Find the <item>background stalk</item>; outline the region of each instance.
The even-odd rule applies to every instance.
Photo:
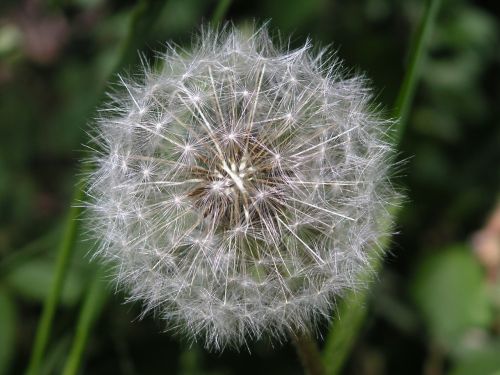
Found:
[[[97,318],[106,299],[107,295],[104,283],[102,281],[103,276],[101,272],[96,272],[91,283],[82,305],[77,325],[76,332],[72,347],[64,368],[63,375],[74,375],[78,373],[82,360],[87,342],[92,328]],[[162,0],[142,0],[134,10],[131,18],[128,35],[125,39],[118,59],[113,70],[113,75],[120,71],[128,62],[133,60],[136,49],[140,47],[147,33],[160,13],[162,8],[166,2]],[[216,25],[221,23],[231,3],[231,0],[220,0],[211,20],[212,25]],[[84,185],[80,184],[77,188],[78,197],[74,201],[73,209],[77,215],[79,212],[76,206],[83,196],[82,190]],[[76,233],[76,220],[72,217],[68,224]],[[75,237],[67,245],[65,249],[69,254],[71,247],[74,245]],[[52,311],[52,319],[55,312]],[[64,279],[64,272],[61,277]]]
[[[222,23],[223,21],[227,12],[228,11],[231,4],[232,0],[221,0],[219,1],[210,21],[213,26],[216,27]]]
[[[36,333],[34,345],[28,368],[26,372],[27,375],[37,375],[40,370],[40,366],[44,357],[52,328],[55,313],[60,297],[72,252],[73,247],[77,236],[77,232],[79,221],[77,219],[80,213],[80,207],[72,206],[67,217],[62,240],[58,250],[54,279],[50,290],[44,303],[43,310]],[[83,195],[83,180],[77,184],[73,197],[72,202],[80,202]]]
[[[75,375],[77,374],[81,364],[84,351],[93,325],[100,313],[107,296],[106,286],[102,280],[103,276],[100,272],[96,272],[91,283],[83,304],[77,324],[75,337],[68,357],[64,368],[63,375]]]
[[[367,304],[370,290],[367,288],[363,290],[348,293],[338,305],[335,318],[331,325],[324,350],[323,357],[327,375],[335,375],[340,373],[350,353],[367,315]],[[441,0],[427,0],[424,12],[410,48],[409,63],[394,106],[394,116],[397,122],[392,140],[395,146],[398,147],[404,135],[408,116],[415,93],[422,66],[425,59],[430,36],[439,6]],[[381,271],[383,264],[383,257],[374,257],[371,263],[371,272],[361,276],[369,284],[375,275]],[[390,237],[387,236],[376,246],[383,249],[389,245]],[[381,233],[391,233],[392,226],[389,222]],[[395,206],[392,217],[397,217],[400,206]]]
[[[426,57],[428,44],[441,0],[427,0],[425,10],[413,40],[409,54],[409,63],[395,103],[393,115],[397,120],[397,125],[395,129],[394,139],[394,143],[397,147],[402,139],[406,130],[407,123],[407,119],[415,94],[422,67]]]
[[[44,357],[51,332],[56,309],[59,301],[67,270],[77,236],[79,220],[77,220],[81,213],[80,203],[83,197],[84,181],[79,181],[75,188],[72,200],[72,205],[68,215],[65,221],[63,237],[58,251],[56,267],[53,282],[50,290],[44,303],[42,315],[37,328],[34,345],[27,370],[25,375],[36,375],[39,373],[41,364]],[[143,0],[138,3],[132,14],[128,33],[123,43],[113,74],[121,69],[129,60],[138,47],[140,47],[148,30],[160,13],[161,8],[165,5],[165,1],[161,0]]]

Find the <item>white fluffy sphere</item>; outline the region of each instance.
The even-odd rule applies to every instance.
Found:
[[[383,206],[392,192],[387,179],[388,162],[391,149],[383,140],[389,122],[380,119],[370,102],[370,93],[362,77],[344,78],[338,62],[311,52],[309,43],[296,51],[274,46],[265,28],[248,33],[227,26],[222,32],[204,31],[190,50],[170,46],[160,58],[158,69],[145,68],[139,79],[122,80],[123,89],[102,112],[95,129],[94,169],[87,189],[90,226],[99,242],[97,254],[115,265],[117,283],[129,293],[131,299],[144,301],[145,311],[154,310],[172,327],[186,333],[193,340],[201,339],[207,347],[219,349],[229,345],[238,346],[264,335],[282,337],[289,333],[312,331],[320,318],[330,315],[335,299],[347,290],[358,287],[358,274],[366,268],[371,257],[378,256],[377,241],[382,237],[380,226],[389,217]]]

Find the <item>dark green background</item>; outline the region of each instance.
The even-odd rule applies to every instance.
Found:
[[[500,374],[500,278],[489,277],[473,251],[470,239],[484,224],[500,198],[500,18],[495,1],[443,0],[426,63],[399,156],[403,162],[395,182],[405,188],[407,197],[383,271],[370,294],[370,311],[345,369],[345,374],[454,374],[473,375]],[[57,2],[3,0],[0,5],[0,374],[22,374],[28,360],[42,304],[50,284],[63,219],[69,207],[88,126],[102,100],[106,82],[119,53],[119,46],[127,30],[134,1],[70,0]],[[364,72],[371,80],[377,100],[389,115],[403,76],[411,35],[422,13],[424,1],[374,0],[337,1],[319,0],[234,1],[225,17],[238,23],[270,20],[270,29],[291,36],[292,45],[301,45],[309,35],[317,45],[331,45],[352,72]],[[298,374],[302,371],[291,346],[256,343],[239,353],[209,354],[195,344],[190,350],[185,339],[162,332],[163,323],[150,316],[139,322],[140,305],[123,304],[124,296],[111,293],[88,344],[82,374]],[[44,365],[45,373],[59,373],[68,352],[83,295],[96,264],[88,262],[91,243],[79,240],[72,262]],[[138,36],[141,49],[149,59],[169,40],[187,44],[201,23],[211,18],[217,2],[198,0],[169,0],[147,36]],[[133,52],[123,68],[133,72],[138,60]]]

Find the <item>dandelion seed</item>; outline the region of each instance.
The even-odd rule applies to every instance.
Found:
[[[162,56],[162,67],[158,72],[146,67],[142,79],[126,81],[122,76],[123,94],[114,96],[113,101],[97,121],[95,165],[87,188],[90,225],[100,243],[96,254],[115,265],[117,283],[129,293],[130,299],[144,301],[145,311],[155,310],[172,327],[184,332],[193,340],[202,340],[208,348],[221,349],[228,345],[237,347],[265,335],[281,339],[291,332],[313,332],[318,322],[331,314],[335,299],[347,290],[359,287],[358,274],[366,268],[371,257],[380,256],[376,251],[381,224],[389,218],[384,206],[393,193],[387,178],[391,148],[382,140],[390,122],[382,120],[370,103],[371,98],[363,77],[344,79],[339,61],[314,55],[309,44],[292,51],[274,46],[264,27],[248,34],[233,27],[227,27],[220,32],[205,30],[191,50],[179,53],[171,46]]]

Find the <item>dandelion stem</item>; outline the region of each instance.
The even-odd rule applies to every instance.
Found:
[[[33,349],[26,373],[28,375],[35,375],[39,373],[41,364],[43,360],[51,331],[56,309],[61,293],[69,262],[77,235],[78,225],[79,221],[77,220],[81,209],[77,205],[83,196],[83,181],[80,181],[75,188],[72,200],[73,204],[65,221],[63,237],[58,252],[55,273],[51,288],[44,303],[42,315],[38,325]],[[130,51],[135,51],[145,34],[159,14],[161,9],[165,5],[165,0],[141,0],[133,11],[129,29],[129,32],[122,46],[120,56],[113,72],[119,70],[130,57]]]
[[[321,354],[314,339],[310,336],[305,334],[301,334],[299,335],[292,335],[292,341],[294,345],[302,365],[307,375],[325,375],[325,370],[323,366],[323,362],[321,360]]]
[[[325,365],[325,375],[334,375],[340,373],[361,328],[366,317],[367,311],[367,302],[369,295],[369,289],[364,289],[360,291],[350,291],[339,303],[336,310],[337,316],[331,324],[323,352],[323,357]],[[379,256],[372,259],[370,272],[363,275],[361,282],[368,284],[381,269],[383,264],[383,259]],[[384,248],[390,243],[390,236],[386,236],[379,244],[380,248]],[[391,226],[388,223],[387,227]]]
[[[343,367],[353,346],[367,314],[367,302],[370,291],[366,289],[358,292],[350,292],[339,304],[337,310],[338,317],[332,322],[323,353],[323,357],[327,375],[334,375],[339,374]],[[394,115],[398,122],[393,140],[396,147],[399,145],[405,132],[407,119],[420,75],[422,63],[426,56],[428,42],[441,0],[427,0],[425,10],[412,43],[409,56],[409,65],[403,80],[394,108]],[[384,260],[380,257],[374,257],[371,263],[371,272],[362,276],[369,283],[382,268]],[[387,247],[391,238],[387,236],[376,246],[382,249]],[[390,233],[392,224],[388,223],[384,232]],[[398,207],[392,213],[396,218]]]

